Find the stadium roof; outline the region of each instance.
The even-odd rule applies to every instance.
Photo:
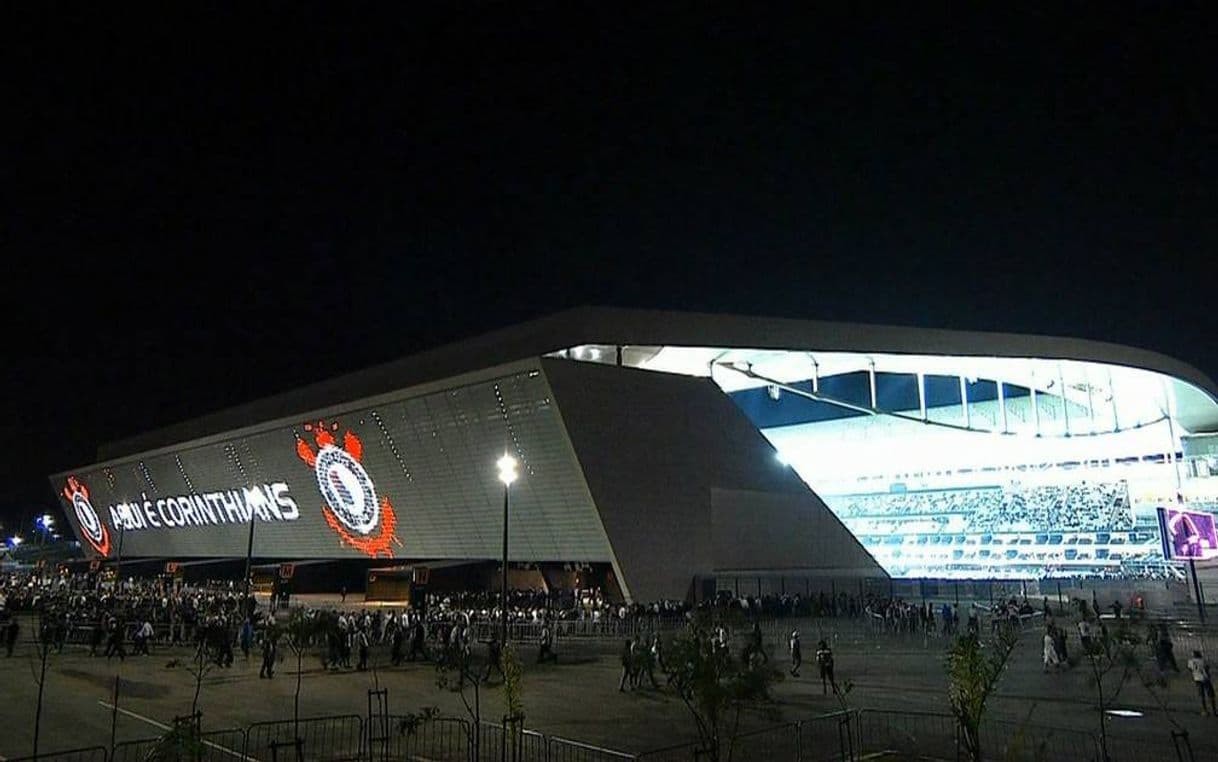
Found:
[[[622,348],[623,364],[680,373],[713,376],[728,391],[732,383],[714,374],[714,365],[727,359],[742,366],[786,352],[797,359],[785,359],[788,374],[795,377],[816,365],[823,376],[860,369],[859,357],[890,371],[974,375],[1030,385],[1040,362],[1074,364],[1081,374],[1096,366],[1137,369],[1161,375],[1171,382],[1174,418],[1190,432],[1218,431],[1218,386],[1198,370],[1178,360],[1151,351],[1109,343],[1069,338],[711,314],[587,307],[565,311],[273,396],[102,446],[98,459],[107,460],[308,412],[521,359],[559,353],[569,356],[582,347]],[[1040,376],[1045,379],[1062,373],[1061,366]]]

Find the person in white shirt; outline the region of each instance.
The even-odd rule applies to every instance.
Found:
[[[1190,671],[1201,701],[1201,715],[1213,714],[1218,717],[1218,706],[1215,702],[1215,693],[1207,663],[1199,650],[1193,650],[1193,656],[1187,661],[1187,667]],[[1209,708],[1207,711],[1207,698]]]
[[[1051,667],[1055,669],[1059,666],[1060,662],[1057,652],[1053,634],[1053,625],[1047,625],[1043,640],[1043,663],[1042,672],[1048,672]]]

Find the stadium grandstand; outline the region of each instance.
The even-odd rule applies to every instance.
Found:
[[[511,562],[546,584],[583,569],[626,600],[704,596],[747,575],[763,591],[824,589],[827,584],[863,578],[1028,579],[1081,576],[1176,577],[1180,567],[1165,557],[1157,510],[1171,505],[1209,513],[1218,508],[1218,387],[1196,369],[1150,351],[1075,339],[681,313],[588,308],[569,311],[99,448],[99,462],[51,477],[75,530],[93,554],[114,557],[123,541],[130,556],[217,557],[244,555],[248,524],[256,524],[254,556],[272,561],[360,557],[433,564],[491,564],[499,555],[501,492],[491,464],[506,451],[521,464],[521,481],[512,487]]]

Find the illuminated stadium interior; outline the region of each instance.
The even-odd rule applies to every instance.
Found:
[[[1090,361],[1025,358],[732,349],[702,347],[583,345],[556,352],[551,356],[712,378],[774,445],[779,466],[790,466],[818,494],[892,576],[938,578],[1039,578],[1067,576],[1177,576],[1179,567],[1164,561],[1155,509],[1182,502],[1195,511],[1218,509],[1218,437],[1201,434],[1218,430],[1218,404],[1195,384],[1155,371]]]

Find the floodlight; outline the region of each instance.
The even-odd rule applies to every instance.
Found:
[[[506,453],[496,461],[498,471],[498,479],[506,485],[512,484],[517,478],[517,462],[515,458]]]

